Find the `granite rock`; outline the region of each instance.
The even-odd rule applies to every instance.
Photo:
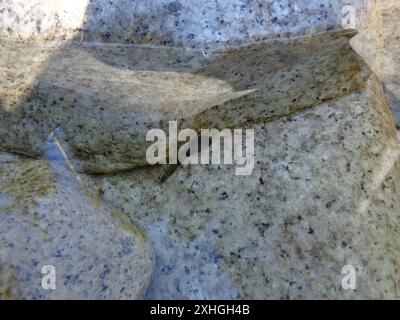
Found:
[[[145,156],[147,147],[146,136],[148,130],[153,128],[166,129],[169,120],[177,120],[181,126],[195,128],[223,128],[243,125],[247,122],[274,118],[313,106],[322,102],[349,94],[363,85],[370,71],[348,44],[355,32],[345,31],[309,37],[256,44],[233,50],[211,52],[207,54],[199,50],[85,43],[68,44],[61,47],[54,43],[0,41],[0,53],[5,59],[0,60],[0,71],[6,75],[0,83],[0,149],[33,156],[43,155],[46,139],[54,131],[68,146],[70,157],[79,160],[76,164],[80,171],[95,173],[108,173],[126,170],[147,164]]]
[[[77,180],[77,176],[55,157],[54,142],[49,144],[49,160],[32,159],[1,153],[0,160],[0,299],[141,299],[146,292],[152,273],[154,261],[153,250],[146,236],[129,218],[113,210],[105,208],[100,198],[89,191]],[[41,286],[43,273],[42,267],[51,265],[56,269],[55,290],[46,290]]]
[[[400,23],[400,3],[396,0],[376,0],[371,7],[370,12],[363,24],[361,25],[359,33],[351,41],[351,45],[370,67],[383,83],[385,92],[397,115],[400,120]]]
[[[336,100],[326,102],[308,110],[268,122],[250,125],[256,132],[255,146],[256,168],[251,176],[235,176],[233,166],[225,165],[195,166],[180,166],[163,185],[156,182],[157,170],[137,170],[129,174],[87,178],[112,206],[138,220],[151,237],[157,254],[155,272],[147,297],[151,299],[223,299],[227,298],[286,299],[344,299],[396,298],[398,294],[399,242],[399,161],[400,149],[394,117],[378,80],[374,77],[369,80],[366,89]],[[341,289],[342,268],[348,264],[357,269],[357,287],[355,291]]]
[[[385,96],[396,106],[398,95],[398,31],[398,6],[394,0],[352,0],[359,35],[349,42],[356,32],[344,29],[342,8],[350,2],[329,0],[297,1],[292,0],[172,1],[91,0],[87,1],[4,0],[0,4],[0,91],[0,149],[18,154],[0,153],[0,298],[51,299],[156,299],[290,299],[397,298],[399,285],[399,218],[400,144],[394,118]],[[145,163],[145,135],[150,128],[165,129],[169,120],[178,120],[181,127],[202,128],[254,128],[256,166],[251,176],[235,176],[235,167],[227,165],[178,166],[162,184],[158,178],[165,173],[165,166],[141,168]],[[43,264],[56,267],[57,290],[44,290],[41,286]],[[342,290],[342,267],[350,265],[356,268],[357,290]],[[133,171],[102,176],[79,173],[114,173],[134,169]]]
[[[313,0],[309,1],[289,0],[217,0],[213,1],[201,0],[160,0],[142,1],[120,0],[94,0],[86,1],[56,0],[51,1],[39,0],[3,0],[0,5],[0,37],[18,40],[69,40],[134,43],[190,47],[209,48],[223,47],[274,38],[284,38],[325,32],[335,30],[342,30],[342,8],[350,3],[359,18],[360,23],[371,0]]]

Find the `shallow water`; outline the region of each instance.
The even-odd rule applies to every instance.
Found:
[[[234,5],[236,1],[220,3],[228,12],[222,20],[220,8],[212,14],[220,17],[205,31],[203,18],[192,20],[202,11],[190,10],[176,1],[145,2],[131,16],[122,10],[127,2],[117,1],[115,11],[99,10],[81,5],[45,7],[51,14],[45,24],[41,10],[25,6],[22,1],[8,1],[5,6],[19,2],[11,12],[17,15],[30,10],[40,28],[32,32],[31,21],[24,26],[10,24],[11,33],[0,23],[0,181],[0,298],[60,299],[343,299],[394,298],[398,296],[399,236],[399,163],[400,149],[396,120],[389,103],[394,101],[388,93],[395,82],[364,48],[366,34],[339,28],[341,1],[329,6],[314,0],[306,11],[296,11],[295,1],[275,1],[256,17]],[[197,136],[203,129],[254,130],[254,170],[248,175],[236,175],[235,164],[150,165],[146,153],[151,143],[145,139],[150,129],[168,131],[169,121],[177,121],[179,130],[190,127]],[[44,265],[54,266],[57,276],[57,290],[45,290],[40,285]],[[353,265],[357,275],[357,290],[344,290],[342,269]],[[54,28],[52,17],[61,8],[66,10],[59,17],[65,28]],[[166,27],[154,30],[146,23],[148,19]],[[192,6],[207,9],[213,5],[201,1]],[[261,21],[273,13],[275,17],[263,28]],[[285,6],[295,11],[286,22]],[[89,18],[83,29],[80,20],[86,13]],[[382,61],[392,61],[384,48]],[[142,14],[151,7],[155,15]],[[169,154],[162,159],[170,161],[174,157]],[[131,22],[137,13],[141,18]],[[242,152],[250,147],[244,143]]]

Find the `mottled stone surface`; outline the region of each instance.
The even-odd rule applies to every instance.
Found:
[[[395,106],[398,101],[398,6],[395,0],[320,0],[306,1],[291,0],[171,1],[91,0],[87,1],[2,0],[0,10],[0,149],[19,154],[0,153],[0,298],[53,299],[123,299],[154,298],[215,299],[398,298],[399,282],[400,145],[396,124],[386,98]],[[174,172],[161,167],[136,168],[145,165],[145,135],[150,128],[166,128],[168,120],[178,120],[181,127],[204,128],[254,128],[256,166],[251,176],[235,176],[234,166],[178,166]],[[359,34],[351,42],[359,57],[348,42],[356,32],[343,29],[342,7],[353,4]],[[57,291],[46,291],[41,288],[41,266],[54,265],[57,271]],[[341,269],[348,264],[357,268],[357,290],[343,290]],[[75,170],[94,173],[132,172],[98,176],[82,175]],[[364,22],[369,3],[374,5]]]
[[[0,120],[4,123],[0,128],[0,148],[28,155],[42,155],[47,136],[54,131],[59,132],[59,138],[68,143],[72,156],[80,160],[78,166],[82,171],[100,173],[122,171],[146,164],[145,154],[148,144],[145,140],[148,130],[154,128],[166,129],[169,120],[177,120],[183,127],[203,128],[239,126],[249,121],[269,119],[313,106],[319,103],[351,93],[362,85],[370,71],[351,48],[348,42],[354,32],[337,32],[311,37],[253,45],[236,50],[215,52],[207,54],[194,50],[116,45],[84,44],[71,44],[60,47],[53,43],[18,43],[7,41],[0,42],[0,70],[5,76],[0,82]]]
[[[143,228],[147,230],[154,243],[157,259],[155,273],[147,298],[256,298],[260,299],[333,298],[394,298],[398,296],[399,241],[399,160],[400,150],[393,115],[386,101],[380,84],[373,78],[365,91],[317,106],[310,110],[262,124],[252,125],[256,133],[256,167],[252,176],[236,177],[232,166],[182,166],[162,185],[155,181],[156,171],[140,170],[128,174],[93,178],[95,188],[115,207],[138,220]],[[342,268],[349,264],[358,268],[357,291],[341,289]]]
[[[191,47],[221,47],[274,38],[284,38],[342,29],[342,8],[349,4],[353,5],[361,22],[364,15],[366,6],[371,0],[314,0],[310,1],[288,0],[218,0],[214,1],[202,0],[159,0],[143,1],[121,0],[95,0],[87,1],[55,0],[51,1],[39,0],[3,0],[0,4],[0,36],[4,38],[23,40],[54,40],[77,39],[85,41],[94,41],[144,43]]]
[[[55,153],[49,149],[49,160],[34,160],[0,153],[0,299],[141,299],[146,291],[152,273],[154,260],[152,248],[144,233],[126,216],[104,207],[101,200],[81,187],[72,173],[54,157]],[[56,290],[44,290],[41,286],[43,276],[41,272],[44,265],[53,265],[56,271]]]
[[[395,111],[400,120],[400,2],[397,0],[376,0],[371,8],[370,13],[361,27],[358,35],[351,40],[351,44],[358,53],[362,57],[384,84],[385,92]]]

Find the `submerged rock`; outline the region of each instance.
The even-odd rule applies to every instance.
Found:
[[[126,170],[147,164],[145,156],[147,147],[146,134],[152,128],[165,129],[171,119],[186,128],[224,128],[243,125],[250,121],[259,121],[274,118],[313,106],[322,102],[349,94],[363,85],[370,71],[348,44],[355,32],[348,31],[254,45],[234,50],[205,53],[185,49],[81,43],[66,44],[60,47],[53,43],[18,43],[0,40],[0,55],[6,57],[0,61],[0,69],[6,76],[0,83],[0,149],[30,155],[43,155],[47,137],[53,132],[59,132],[59,139],[67,143],[71,157],[77,159],[79,170],[92,173],[108,173]]]
[[[394,106],[398,103],[398,6],[395,0],[355,0],[350,6],[361,29],[354,39],[355,30],[344,30],[342,11],[349,1],[319,0],[308,2],[293,0],[255,1],[243,0],[221,1],[152,1],[106,0],[82,1],[5,0],[0,3],[0,115],[0,149],[18,154],[0,153],[0,298],[53,299],[153,299],[214,299],[397,298],[399,275],[400,145],[395,121],[385,96],[385,92]],[[150,128],[166,129],[170,120],[177,120],[180,128],[250,128],[255,130],[255,171],[249,176],[235,176],[235,167],[227,165],[178,166],[175,172],[167,166],[140,168],[146,165],[146,134]],[[56,290],[46,290],[41,286],[43,266],[54,266],[56,273]],[[344,290],[342,269],[347,266],[356,269],[356,290]],[[133,169],[130,173],[96,176],[77,173],[116,173]],[[374,4],[367,19],[363,21],[368,4]],[[162,184],[158,177],[170,175]]]
[[[155,273],[147,297],[158,299],[195,298],[199,299],[244,298],[270,299],[339,298],[394,298],[398,296],[398,270],[400,262],[397,252],[400,245],[398,214],[400,210],[399,183],[400,147],[393,115],[388,105],[379,82],[372,77],[366,89],[299,113],[264,123],[249,125],[256,130],[255,147],[256,167],[252,176],[235,176],[233,166],[180,166],[165,183],[160,185],[156,180],[157,170],[138,170],[130,174],[89,178],[110,204],[140,222],[153,241],[157,255]],[[342,268],[350,264],[356,269],[357,290],[342,289]]]
[[[351,41],[352,46],[371,68],[384,84],[385,92],[397,115],[400,120],[400,2],[397,0],[376,0],[371,7],[369,15],[361,26],[359,33]]]
[[[105,209],[100,200],[80,187],[75,176],[62,165],[52,161],[27,159],[2,153],[0,159],[0,299],[138,299],[143,297],[149,283],[153,268],[154,259],[152,248],[144,233],[140,231],[130,219],[114,211]],[[55,267],[55,290],[46,290],[41,286],[43,278],[48,271],[45,266]]]

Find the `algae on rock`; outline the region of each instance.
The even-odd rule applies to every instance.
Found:
[[[21,298],[26,299],[141,299],[145,293],[153,271],[154,257],[152,245],[143,232],[127,217],[108,208],[98,201],[94,202],[92,198],[77,180],[75,175],[67,169],[66,165],[53,160],[28,159],[2,154],[0,164],[1,169],[0,180],[0,240],[0,266],[2,270],[0,282],[4,297],[14,297],[14,292],[17,288]],[[57,290],[43,290],[40,284],[42,277],[41,270],[44,265],[53,265],[56,271]]]

